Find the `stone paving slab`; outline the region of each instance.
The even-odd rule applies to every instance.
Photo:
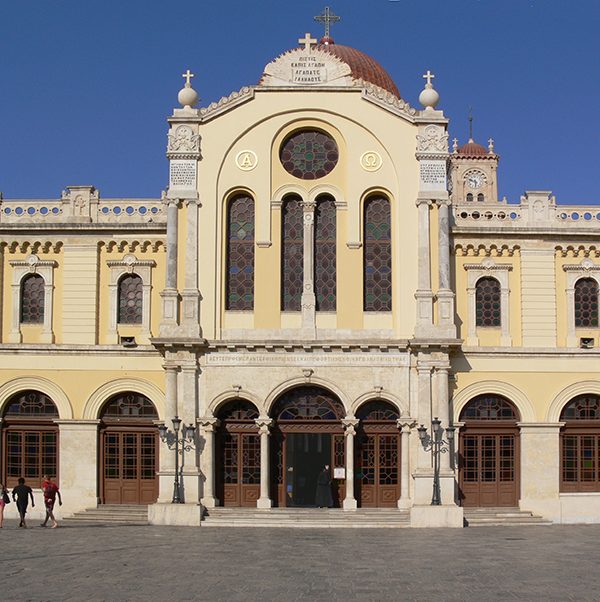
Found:
[[[358,530],[274,529],[239,529],[133,526],[66,525],[54,530],[37,526],[23,531],[11,519],[0,532],[2,559],[0,567],[0,601],[111,601],[122,600],[281,601],[432,601],[552,600],[600,601],[600,525],[587,526],[491,527],[458,530],[440,529],[362,529]]]

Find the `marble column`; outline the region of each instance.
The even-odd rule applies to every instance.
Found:
[[[199,228],[199,210],[200,204],[197,199],[186,199],[185,203],[187,210],[187,221],[186,238],[184,288],[182,292],[182,315],[181,319],[182,335],[190,337],[199,337],[201,333],[200,324],[200,305],[198,252]]]
[[[179,207],[178,199],[166,198],[167,208],[167,255],[166,260],[167,266],[165,288],[160,294],[163,302],[161,325],[161,336],[167,336],[172,334],[178,323],[178,302],[177,279],[178,239],[178,215]]]
[[[164,441],[159,441],[159,495],[158,500],[165,503],[171,501],[173,492],[174,466],[174,459],[173,452]],[[177,387],[178,373],[179,369],[177,365],[172,364],[167,361],[163,366],[165,373],[165,404],[164,423],[170,429],[172,429],[172,418],[176,416],[178,412],[177,403]]]
[[[447,428],[450,423],[449,400],[449,387],[448,382],[449,370],[449,366],[438,366],[435,370],[435,374],[437,398],[437,417],[440,419],[442,428]],[[451,453],[440,454],[440,470],[451,471]]]
[[[215,459],[214,455],[215,445],[215,432],[219,425],[219,420],[214,417],[206,417],[197,420],[203,432],[204,440],[204,446],[201,457],[202,470],[204,477],[204,484],[201,502],[204,507],[213,508],[217,505],[218,501],[215,497],[214,493],[215,473]]]
[[[346,467],[345,473],[346,481],[346,494],[343,503],[343,510],[353,510],[357,509],[357,502],[354,495],[354,438],[359,420],[352,418],[347,418],[342,420],[344,428],[344,433],[346,440],[346,447],[345,451]]]
[[[192,352],[181,367],[182,394],[178,404],[179,416],[182,420],[182,424],[196,424],[197,418],[197,393],[198,371],[197,360]],[[192,449],[183,455],[181,466],[182,470],[183,498],[186,503],[197,504],[200,498],[200,470],[198,461],[197,438]]]
[[[400,497],[398,501],[398,509],[409,509],[412,503],[410,493],[410,474],[409,439],[411,430],[417,423],[398,420],[397,425],[401,430],[401,448]]]
[[[314,288],[314,217],[316,202],[302,202],[303,214],[303,290],[301,298],[302,324],[302,329],[314,335],[316,327],[316,300]]]
[[[417,303],[417,321],[415,331],[417,336],[424,337],[432,335],[433,323],[433,297],[431,287],[430,239],[430,222],[429,213],[432,202],[428,199],[417,199],[418,215],[418,286],[415,296]]]
[[[270,455],[269,442],[270,430],[273,420],[268,418],[260,418],[255,421],[259,429],[260,437],[260,496],[257,502],[257,508],[271,508],[272,502],[269,495],[270,473],[269,453]]]
[[[446,199],[437,201],[438,211],[438,233],[439,289],[437,295],[437,311],[438,309],[437,321],[438,327],[444,336],[456,337],[456,328],[454,322],[454,293],[451,289],[450,282],[450,244],[449,221],[449,211],[450,201]]]

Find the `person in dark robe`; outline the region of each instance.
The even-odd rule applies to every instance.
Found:
[[[330,468],[327,463],[319,474],[317,480],[316,498],[315,502],[317,507],[322,508],[328,508],[333,506],[333,501],[331,487],[332,480],[330,472]]]

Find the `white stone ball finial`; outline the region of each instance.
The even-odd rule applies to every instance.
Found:
[[[178,96],[178,100],[181,105],[185,108],[187,107],[191,108],[198,102],[199,98],[198,93],[192,88],[190,80],[195,76],[188,68],[186,72],[182,76],[186,81],[184,87],[179,91]]]
[[[435,76],[428,70],[426,74],[423,75],[423,78],[427,80],[425,87],[421,93],[420,92],[419,101],[425,108],[425,110],[433,110],[439,102],[440,98],[439,94],[433,87],[431,81]]]

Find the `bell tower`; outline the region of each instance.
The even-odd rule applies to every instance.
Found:
[[[488,139],[488,149],[474,141],[472,131],[472,116],[470,116],[470,136],[468,142],[459,148],[456,137],[453,142],[453,151],[450,156],[451,168],[452,201],[456,204],[471,203],[476,204],[498,203],[497,172],[499,157],[495,152],[493,138]]]

